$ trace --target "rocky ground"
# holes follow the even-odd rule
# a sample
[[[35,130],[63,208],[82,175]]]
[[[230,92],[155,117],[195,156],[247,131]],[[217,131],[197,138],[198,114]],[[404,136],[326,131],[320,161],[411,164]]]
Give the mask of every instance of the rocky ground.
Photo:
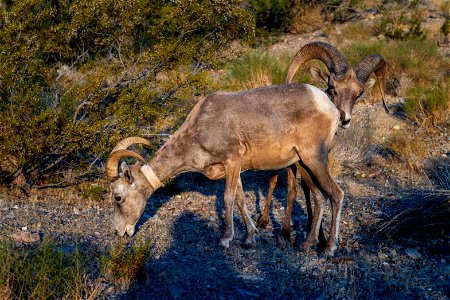
[[[286,180],[279,180],[272,208],[270,226],[258,234],[256,248],[247,249],[242,246],[245,229],[237,211],[235,215],[236,236],[229,249],[225,250],[219,245],[223,224],[222,216],[224,180],[211,181],[198,174],[185,174],[177,178],[175,182],[159,191],[149,200],[137,233],[132,239],[151,239],[154,244],[154,253],[145,268],[145,272],[134,284],[126,288],[105,279],[103,297],[109,299],[199,299],[204,298],[237,299],[248,298],[281,299],[325,299],[329,298],[350,299],[448,299],[450,295],[450,237],[445,235],[426,240],[408,239],[397,236],[388,239],[376,234],[379,223],[418,201],[407,195],[412,191],[432,189],[436,187],[432,181],[419,174],[408,171],[380,155],[373,165],[344,171],[336,178],[346,194],[343,210],[339,249],[335,258],[326,260],[316,253],[302,253],[298,246],[305,237],[307,219],[303,194],[299,193],[292,220],[294,232],[290,243],[284,243],[279,237],[286,201]],[[9,237],[27,243],[40,243],[44,237],[50,237],[63,245],[63,251],[72,252],[77,244],[90,251],[105,252],[120,239],[114,236],[111,224],[112,208],[107,195],[101,202],[83,201],[75,189],[35,190],[30,196],[18,191],[4,190],[0,192],[0,237]],[[246,203],[256,221],[267,196],[269,172],[245,172],[242,176]],[[407,130],[408,123],[391,115],[384,114],[380,105],[363,104],[356,107],[354,121],[356,125],[368,113],[378,116],[374,119],[377,139],[396,130]],[[436,158],[450,166],[447,156],[449,141],[444,134],[429,145]],[[328,204],[324,226],[329,228],[330,216]]]

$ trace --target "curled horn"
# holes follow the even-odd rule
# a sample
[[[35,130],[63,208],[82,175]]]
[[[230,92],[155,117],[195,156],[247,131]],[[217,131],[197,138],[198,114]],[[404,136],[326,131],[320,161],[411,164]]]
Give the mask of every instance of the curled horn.
[[[310,60],[314,59],[318,59],[322,61],[327,67],[330,73],[334,73],[336,77],[340,77],[346,74],[349,68],[348,64],[344,57],[337,48],[327,43],[321,42],[313,42],[305,45],[297,52],[292,61],[286,79],[286,83],[290,83],[292,81],[293,77],[300,66]]]
[[[148,146],[151,146],[150,142],[146,139],[141,137],[129,137],[122,140],[116,145],[112,151],[112,153],[118,150],[124,150],[128,148],[130,146],[134,144],[144,144]]]
[[[354,69],[358,79],[364,84],[366,83],[368,79],[372,72],[374,72],[377,78],[378,84],[379,89],[381,94],[383,105],[386,112],[389,113],[389,109],[387,107],[384,92],[385,79],[386,67],[386,62],[383,55],[373,54],[368,55],[355,66]]]
[[[151,146],[150,142],[144,138],[138,137],[130,137],[124,139],[118,143],[112,151],[106,162],[106,176],[109,181],[112,181],[118,177],[118,164],[121,159],[127,157],[133,157],[137,159],[142,162],[145,162],[145,159],[140,155],[130,150],[125,150],[130,146],[137,143],[146,145]]]

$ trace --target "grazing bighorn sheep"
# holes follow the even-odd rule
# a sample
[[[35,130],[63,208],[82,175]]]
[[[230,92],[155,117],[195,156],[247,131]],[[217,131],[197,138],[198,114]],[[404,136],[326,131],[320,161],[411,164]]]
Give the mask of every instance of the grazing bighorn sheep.
[[[311,72],[314,78],[325,82],[327,86],[325,92],[340,112],[341,122],[341,127],[346,128],[350,126],[352,109],[357,99],[362,95],[364,91],[372,87],[375,81],[368,79],[372,72],[376,74],[384,108],[387,112],[383,88],[386,64],[384,59],[381,55],[373,54],[367,56],[352,69],[348,64],[342,54],[332,45],[322,42],[312,42],[302,47],[294,56],[285,82],[290,83],[299,67],[308,61],[317,58],[326,64],[330,75],[316,68],[311,68]],[[316,243],[326,243],[321,226],[325,203],[319,191],[307,171],[297,162],[295,167],[301,175],[303,188],[307,205],[309,235],[302,244],[302,248],[307,251]],[[279,172],[274,172],[271,177],[269,185],[269,190],[264,209],[258,224],[260,228],[265,228],[269,221],[269,213],[271,200]],[[289,239],[291,228],[290,222],[293,204],[295,200],[296,191],[288,191],[288,202],[282,230],[282,235],[285,239]],[[288,190],[292,185],[296,190],[296,185],[291,182],[295,179],[295,174],[288,169]],[[313,194],[315,213],[312,212],[309,191]],[[339,208],[333,206],[333,210]]]
[[[225,178],[225,231],[220,243],[227,248],[234,235],[232,214],[235,198],[244,220],[247,231],[246,244],[253,244],[255,234],[257,230],[245,206],[240,173],[246,170],[278,170],[292,165],[300,159],[303,165],[326,194],[337,209],[333,209],[331,236],[326,250],[331,256],[336,248],[334,243],[338,234],[340,209],[344,194],[328,172],[327,159],[332,141],[339,125],[340,113],[324,92],[314,86],[303,84],[288,84],[277,86],[271,86],[233,93],[220,92],[209,95],[195,105],[184,123],[156,153],[152,160],[147,162],[138,154],[127,149],[131,144],[138,143],[149,144],[145,140],[136,138],[126,139],[118,144],[109,156],[106,165],[106,176],[112,183],[112,196],[114,200],[114,224],[116,232],[120,235],[133,235],[137,221],[143,213],[147,199],[165,180],[180,173],[192,171],[202,173],[211,179]],[[124,157],[134,157],[140,161],[131,166],[122,162],[119,173],[118,163]]]

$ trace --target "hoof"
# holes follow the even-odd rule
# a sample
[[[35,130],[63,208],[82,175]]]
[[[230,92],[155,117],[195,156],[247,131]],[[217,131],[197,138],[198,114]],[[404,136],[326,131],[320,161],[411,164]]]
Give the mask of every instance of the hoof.
[[[321,254],[322,257],[326,258],[330,258],[334,257],[335,247],[333,247],[327,246]]]
[[[280,237],[278,239],[279,248],[283,250],[285,249],[288,244],[288,243],[284,238]]]
[[[254,235],[252,236],[248,236],[245,240],[244,245],[243,243],[243,247],[247,249],[250,248],[254,248],[256,245],[256,241]]]
[[[312,249],[314,245],[315,244],[313,244],[309,242],[304,242],[302,243],[301,243],[300,247],[301,251],[305,253],[310,254],[314,253],[313,249]]]
[[[263,229],[267,228],[267,226],[269,222],[268,220],[264,219],[261,218],[258,223],[258,227]]]
[[[287,229],[283,227],[282,229],[281,236],[287,241],[289,241],[291,236],[291,228]]]
[[[224,238],[220,240],[220,244],[226,249],[230,248],[229,247],[229,246],[231,239],[227,238]]]

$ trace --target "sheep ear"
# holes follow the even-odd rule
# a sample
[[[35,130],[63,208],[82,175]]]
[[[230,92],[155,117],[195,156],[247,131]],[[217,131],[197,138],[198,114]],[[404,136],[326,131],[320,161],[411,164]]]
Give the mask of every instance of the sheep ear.
[[[121,172],[120,176],[128,181],[128,183],[132,184],[134,180],[134,178],[131,173],[131,169],[130,166],[127,165],[126,162],[122,162],[120,167],[121,171]]]
[[[329,79],[329,75],[320,69],[313,67],[311,67],[310,70],[310,72],[313,78],[316,80],[325,84],[328,84]]]
[[[364,85],[364,89],[365,91],[369,91],[374,85],[375,83],[375,79],[372,78],[368,80],[367,81]]]

